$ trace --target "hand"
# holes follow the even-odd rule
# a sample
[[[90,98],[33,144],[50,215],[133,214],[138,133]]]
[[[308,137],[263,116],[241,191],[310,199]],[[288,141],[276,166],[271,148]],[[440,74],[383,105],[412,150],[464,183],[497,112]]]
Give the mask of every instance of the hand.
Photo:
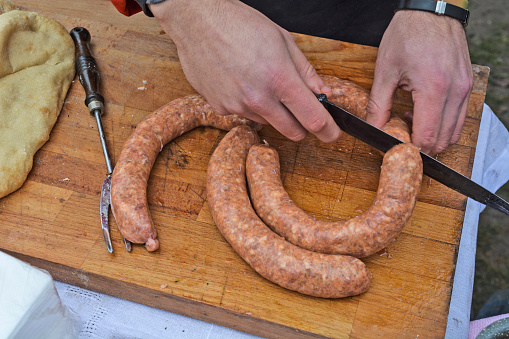
[[[458,20],[448,17],[420,11],[402,10],[395,14],[382,39],[378,53],[373,84],[368,106],[367,121],[380,128],[388,121],[395,91],[399,88],[411,92],[414,104],[414,111],[406,113],[412,121],[412,142],[424,152],[433,155],[440,153],[451,144],[458,142],[466,116],[468,103],[473,84],[473,75],[464,28]]]
[[[330,90],[319,77],[314,69],[296,45],[291,35],[259,12],[240,2],[223,0],[207,1],[168,0],[158,4],[150,5],[151,10],[161,26],[175,42],[184,73],[190,83],[212,106],[220,114],[237,114],[261,123],[269,123],[284,135],[295,141],[303,139],[308,131],[314,134],[323,142],[332,142],[340,138],[341,132],[331,117],[312,92],[330,94]]]

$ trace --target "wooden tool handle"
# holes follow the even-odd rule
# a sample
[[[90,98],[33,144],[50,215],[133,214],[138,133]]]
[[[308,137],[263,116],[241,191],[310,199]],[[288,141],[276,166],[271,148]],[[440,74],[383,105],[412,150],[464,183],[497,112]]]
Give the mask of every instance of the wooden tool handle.
[[[95,60],[92,56],[89,44],[91,39],[91,36],[88,30],[82,27],[76,27],[71,30],[70,34],[75,44],[75,60],[76,68],[80,82],[84,88],[86,93],[85,103],[89,109],[90,112],[93,116],[95,110],[100,109],[102,115],[103,111],[104,99],[100,92],[100,74]]]

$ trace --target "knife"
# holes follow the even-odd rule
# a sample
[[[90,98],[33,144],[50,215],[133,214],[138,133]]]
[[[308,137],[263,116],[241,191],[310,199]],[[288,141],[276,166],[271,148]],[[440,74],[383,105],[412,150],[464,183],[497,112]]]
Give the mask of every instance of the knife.
[[[503,213],[509,216],[509,203],[468,178],[426,154],[420,151],[420,153],[423,163],[423,171],[427,176],[468,197],[487,206]],[[387,152],[392,147],[403,142],[332,103],[328,101],[325,94],[320,94],[316,98],[321,102],[331,115],[341,130],[377,149],[383,152]]]

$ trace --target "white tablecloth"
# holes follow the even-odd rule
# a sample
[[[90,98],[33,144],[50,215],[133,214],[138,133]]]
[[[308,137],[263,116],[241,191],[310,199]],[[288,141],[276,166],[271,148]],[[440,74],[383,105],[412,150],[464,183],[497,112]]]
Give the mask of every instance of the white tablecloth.
[[[476,245],[479,215],[485,206],[468,198],[460,243],[451,299],[446,334],[446,338],[467,338],[469,329],[472,294],[474,280]],[[484,105],[474,161],[472,176],[472,180],[493,192],[497,190],[509,180],[509,133],[506,128],[487,105]]]
[[[103,339],[120,338],[124,339],[147,338],[215,339],[232,338],[239,339],[258,338],[252,335],[192,318],[103,294],[56,281],[55,283],[59,296],[64,304],[81,319],[81,329],[77,338],[92,338]]]
[[[244,338],[258,338],[255,336],[184,316],[146,306],[59,282],[55,282],[61,301],[80,317],[82,324],[79,338]],[[446,334],[446,338],[467,338],[468,334],[474,274],[476,240],[479,215],[484,206],[469,199],[467,206],[456,267]],[[489,107],[484,105],[473,169],[472,179],[490,190],[495,191],[509,180],[509,133]]]

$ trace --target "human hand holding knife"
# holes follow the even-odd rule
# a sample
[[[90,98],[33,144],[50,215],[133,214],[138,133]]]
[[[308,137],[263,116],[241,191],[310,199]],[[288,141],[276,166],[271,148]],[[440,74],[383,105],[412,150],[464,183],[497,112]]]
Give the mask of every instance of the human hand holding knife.
[[[423,163],[423,169],[424,173],[431,178],[464,195],[487,206],[509,215],[509,203],[463,175],[455,171],[437,160],[422,152],[420,152]],[[321,102],[331,115],[342,131],[343,131],[381,151],[386,152],[395,145],[403,142],[368,123],[343,109],[328,101],[324,94],[321,94],[316,97]]]

